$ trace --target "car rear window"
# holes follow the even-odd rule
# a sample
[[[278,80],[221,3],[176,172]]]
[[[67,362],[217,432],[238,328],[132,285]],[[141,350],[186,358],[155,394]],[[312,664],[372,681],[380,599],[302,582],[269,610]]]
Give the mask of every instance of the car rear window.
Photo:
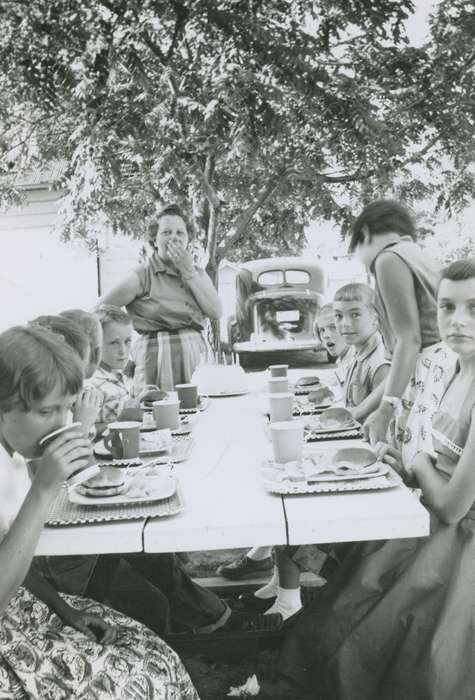
[[[258,278],[258,283],[263,286],[284,285],[284,274],[282,270],[271,270],[261,273]]]
[[[310,281],[310,277],[309,273],[303,270],[286,270],[285,275],[287,284],[308,284]]]

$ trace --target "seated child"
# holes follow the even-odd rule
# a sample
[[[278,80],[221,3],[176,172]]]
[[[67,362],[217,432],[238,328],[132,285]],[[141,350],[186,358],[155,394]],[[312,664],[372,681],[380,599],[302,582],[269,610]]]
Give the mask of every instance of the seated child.
[[[198,696],[178,656],[158,637],[146,627],[98,603],[74,596],[60,596],[30,565],[52,503],[67,478],[90,459],[91,446],[81,430],[58,436],[41,454],[37,445],[41,438],[64,423],[83,381],[83,369],[79,358],[60,335],[37,325],[12,328],[0,335],[0,571],[0,698],[94,698],[105,700],[114,697],[138,697],[137,691],[143,688],[147,697],[163,697],[169,693],[184,700],[198,700]],[[24,458],[37,460],[38,467],[31,481]]]
[[[340,334],[336,326],[334,306],[332,302],[321,307],[317,316],[315,329],[317,337],[320,339],[330,357],[335,359],[334,377],[335,381],[330,383],[333,391],[337,385],[338,389],[334,396],[338,402],[342,397],[343,386],[350,366],[354,357],[354,347],[348,344]]]
[[[107,571],[106,576],[110,581],[107,597],[108,602],[120,611],[141,621],[153,630],[162,634],[193,629],[210,633],[230,624],[234,631],[268,624],[257,617],[237,613],[233,615],[226,603],[212,592],[195,584],[183,569],[175,554],[151,555],[117,555],[115,564],[101,556],[77,556],[39,557],[35,558],[34,566],[56,589],[68,594],[83,595],[97,567]],[[73,351],[73,355],[84,369],[84,346],[82,334],[64,333],[71,321],[60,317],[50,317],[49,329],[62,329],[62,335]],[[109,366],[115,362],[116,355],[106,349],[105,357],[110,359]],[[280,624],[280,619],[274,618],[275,625]],[[134,590],[136,595],[130,597],[130,590]],[[121,362],[125,356],[124,351],[120,356]],[[114,340],[114,331],[108,335]],[[107,315],[115,312],[108,309]],[[112,567],[117,566],[115,573]]]
[[[336,329],[334,309],[332,304],[326,304],[320,308],[316,318],[315,329],[315,334],[324,346],[328,354],[336,360],[334,376],[335,381],[331,383],[331,388],[337,401],[341,398],[341,392],[349,365],[352,361],[354,352],[353,347],[348,345]],[[254,547],[245,554],[237,557],[229,563],[218,567],[217,574],[231,580],[242,580],[272,570],[273,566],[272,555],[273,546]],[[249,604],[259,608],[251,598],[244,596]],[[253,595],[259,598],[259,590]],[[264,603],[262,610],[266,607]]]
[[[275,697],[299,697],[304,687],[312,698],[383,700],[404,699],[470,700],[474,696],[475,672],[473,653],[475,645],[475,472],[473,465],[475,440],[475,258],[455,261],[444,271],[437,291],[438,325],[442,341],[458,355],[458,363],[432,420],[434,453],[419,452],[411,463],[400,464],[392,447],[387,455],[409,485],[420,488],[424,505],[430,513],[431,527],[427,537],[356,543],[351,548],[337,574],[327,585],[321,596],[296,617],[285,642],[278,669],[289,681]]]
[[[91,379],[91,384],[98,392],[100,396],[100,408],[96,423],[97,434],[102,433],[108,424],[117,420],[125,407],[133,405],[138,406],[138,402],[134,402],[130,395],[131,387],[124,371],[129,359],[129,352],[131,347],[133,329],[131,317],[120,308],[104,305],[97,309],[96,314],[101,324],[103,337],[102,354],[100,365]]]
[[[102,355],[102,325],[97,315],[80,309],[63,310],[59,315],[73,321],[82,331],[88,340],[89,346],[89,361],[85,371],[85,379],[87,380],[91,378],[99,367]]]
[[[336,292],[333,304],[336,328],[348,345],[354,348],[353,360],[349,366],[343,385],[343,399],[345,407],[351,410],[354,418],[361,422],[378,406],[382,398],[385,380],[390,368],[390,363],[385,357],[385,351],[382,339],[378,329],[378,318],[374,303],[374,292],[367,284],[353,283],[344,286]]]
[[[389,364],[384,355],[383,343],[378,331],[378,319],[373,304],[373,292],[369,286],[355,283],[344,286],[336,292],[333,304],[335,331],[349,346],[354,348],[352,361],[349,365],[343,386],[343,399],[346,407],[350,409],[357,420],[362,420],[375,409],[381,398],[381,392],[377,389],[384,386],[384,380],[389,370]],[[268,614],[279,613],[286,619],[301,609],[300,571],[305,569],[320,573],[329,551],[336,560],[340,553],[346,551],[346,545],[334,547],[328,546],[305,545],[300,547],[277,547],[275,553],[277,562],[270,582],[253,594],[256,598],[275,600],[268,610]]]
[[[101,331],[96,329],[98,322],[92,314],[81,311],[79,316],[77,312],[66,312],[59,315],[43,315],[33,320],[31,324],[45,327],[62,336],[69,346],[75,350],[79,355],[85,378],[89,379],[97,368],[99,357],[97,353],[97,343],[101,336]],[[84,384],[75,401],[68,422],[82,422],[85,434],[93,438],[95,433],[94,426],[99,411],[101,395],[91,385]],[[91,343],[91,327],[93,330]]]

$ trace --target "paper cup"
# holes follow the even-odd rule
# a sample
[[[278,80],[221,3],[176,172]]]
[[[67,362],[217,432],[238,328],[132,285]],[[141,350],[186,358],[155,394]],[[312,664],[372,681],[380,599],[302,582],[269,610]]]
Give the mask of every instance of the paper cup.
[[[275,378],[280,377],[287,377],[288,373],[288,365],[282,365],[284,364],[280,365],[272,365],[268,368],[271,374],[271,376]]]
[[[117,421],[108,425],[109,432],[110,434],[104,437],[104,441],[105,447],[111,452],[113,459],[128,459],[137,458],[139,455],[140,431],[141,423],[137,421]]]
[[[179,412],[180,404],[179,400],[166,400],[164,401],[160,401],[154,402],[153,407],[154,416],[157,429],[169,428],[171,430],[176,430],[179,426]]]
[[[180,407],[184,409],[196,409],[198,402],[198,389],[197,385],[193,384],[177,384],[175,388],[177,392],[180,403]]]
[[[302,421],[294,420],[272,423],[270,426],[274,456],[274,460],[279,463],[284,463],[301,459],[303,454],[304,434],[304,424]]]
[[[71,474],[66,481],[68,486],[74,486],[80,484],[97,475],[101,471],[95,459],[92,454],[87,464]],[[46,435],[39,441],[39,447],[42,454],[45,448],[61,434],[77,427],[81,427],[81,423],[79,421],[57,429]]]
[[[285,421],[290,421],[292,418],[293,403],[294,397],[292,393],[277,393],[273,394],[269,394],[269,406],[271,423]]]
[[[277,393],[289,393],[289,385],[287,377],[272,377],[268,383],[268,390],[270,394]]]

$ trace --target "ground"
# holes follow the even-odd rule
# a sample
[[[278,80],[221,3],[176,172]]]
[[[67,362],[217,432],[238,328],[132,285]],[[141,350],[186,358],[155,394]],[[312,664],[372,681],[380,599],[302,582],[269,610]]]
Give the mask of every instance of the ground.
[[[256,674],[259,680],[272,678],[278,656],[277,650],[263,650],[257,653],[252,649],[247,648],[230,656],[229,651],[224,648],[222,656],[205,657],[198,654],[181,656],[202,700],[223,700],[226,696],[230,686],[238,686],[243,684],[251,675]],[[194,577],[212,577],[216,575],[216,569],[221,563],[228,562],[247,550],[217,550],[187,553],[187,568]]]

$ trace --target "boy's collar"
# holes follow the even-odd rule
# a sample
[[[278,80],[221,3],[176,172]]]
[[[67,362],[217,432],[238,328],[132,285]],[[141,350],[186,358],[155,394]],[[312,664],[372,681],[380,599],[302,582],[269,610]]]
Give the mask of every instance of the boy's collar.
[[[119,378],[123,376],[124,372],[124,370],[116,369],[111,368],[110,366],[105,363],[101,362],[99,369],[109,374],[111,374],[119,377]]]
[[[380,335],[378,329],[372,333],[362,345],[358,348],[355,347],[355,358],[359,360],[365,359],[375,350],[378,345],[380,341]]]

